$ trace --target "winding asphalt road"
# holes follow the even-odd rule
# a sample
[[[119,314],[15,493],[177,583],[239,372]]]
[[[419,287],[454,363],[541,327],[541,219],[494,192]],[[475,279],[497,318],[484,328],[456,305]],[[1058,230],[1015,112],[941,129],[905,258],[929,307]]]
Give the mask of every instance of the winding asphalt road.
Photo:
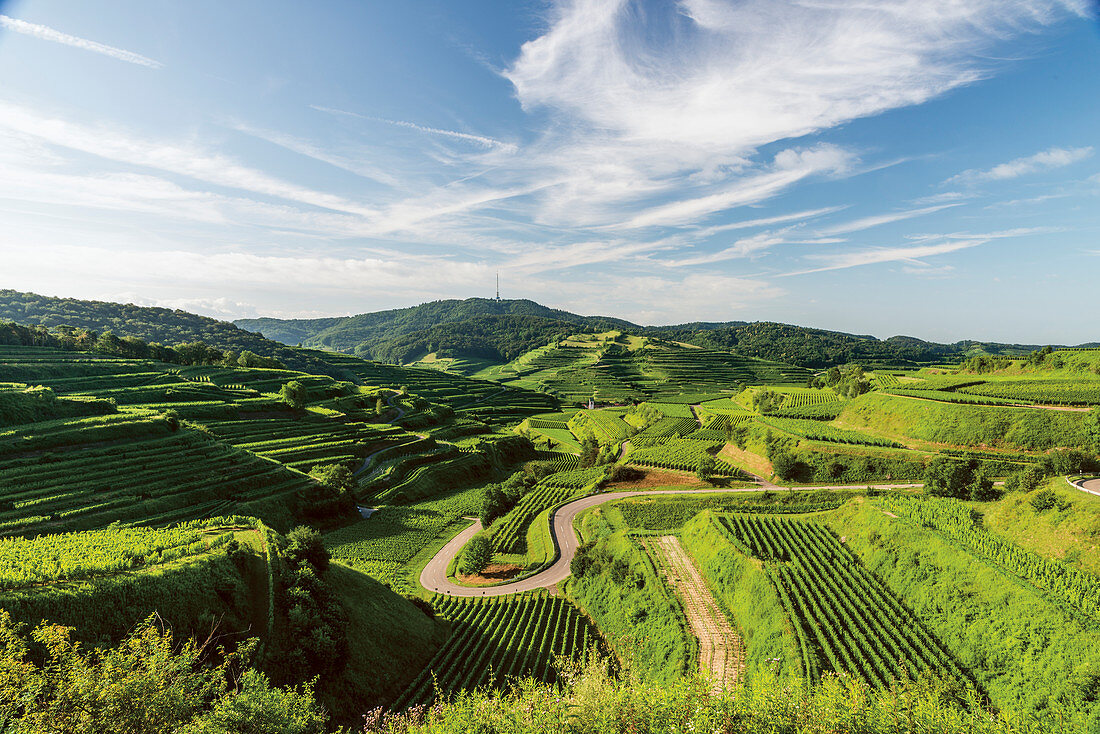
[[[645,490],[609,492],[582,497],[559,508],[550,516],[550,525],[553,541],[559,549],[558,559],[547,569],[532,576],[510,583],[485,587],[471,587],[458,585],[447,577],[447,570],[451,561],[474,534],[481,529],[481,521],[476,521],[446,544],[425,566],[419,580],[422,586],[429,591],[453,596],[468,597],[497,596],[529,591],[554,586],[570,576],[570,564],[580,543],[573,526],[578,514],[592,507],[608,502],[635,496],[673,494],[709,494],[762,491],[760,487],[722,489],[718,488],[685,490]],[[898,489],[920,487],[924,484],[882,484],[873,486],[877,489]],[[787,488],[797,491],[808,491],[824,489],[853,489],[849,486],[822,486]]]

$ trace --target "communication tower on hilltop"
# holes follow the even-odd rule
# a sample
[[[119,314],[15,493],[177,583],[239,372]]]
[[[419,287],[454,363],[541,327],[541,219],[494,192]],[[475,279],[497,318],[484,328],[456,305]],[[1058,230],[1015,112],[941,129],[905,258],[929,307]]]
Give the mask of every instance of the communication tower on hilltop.
[[[495,300],[499,302],[501,300],[499,288],[499,271],[496,275],[496,295]]]

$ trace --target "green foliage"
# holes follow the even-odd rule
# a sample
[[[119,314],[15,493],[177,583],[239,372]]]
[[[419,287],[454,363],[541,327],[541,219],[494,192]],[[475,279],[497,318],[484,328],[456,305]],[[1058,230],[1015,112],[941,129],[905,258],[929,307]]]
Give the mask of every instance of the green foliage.
[[[545,484],[537,486],[526,494],[491,531],[492,547],[495,552],[508,553],[522,553],[529,525],[542,511],[559,504],[574,495],[576,491],[573,487]],[[550,479],[557,475],[551,475]]]
[[[973,553],[1040,588],[1071,608],[1100,620],[1100,578],[1076,568],[1032,553],[995,534],[984,529],[978,516],[961,503],[948,499],[920,499],[908,497],[888,497],[880,501],[896,513],[922,525],[936,530]],[[1035,492],[1030,501],[1036,511],[1041,512],[1054,506],[1057,501],[1055,493],[1048,488]]]
[[[891,448],[904,448],[901,444],[895,441],[858,432],[834,427],[820,420],[814,420],[773,417],[769,416],[759,419],[761,423],[781,431],[811,440],[854,445],[881,446]]]
[[[826,511],[837,508],[857,493],[851,491],[837,490],[822,490],[815,492],[782,492],[740,493],[729,495],[708,495],[653,497],[637,497],[616,501],[615,506],[621,513],[626,523],[631,529],[651,532],[676,533],[690,520],[702,511],[777,514],[795,514]]]
[[[1029,501],[1032,507],[1038,512],[1042,512],[1050,509],[1054,507],[1057,501],[1057,497],[1053,490],[1046,488],[1033,493]]]
[[[119,645],[99,652],[87,652],[71,639],[71,629],[43,622],[32,634],[33,642],[45,650],[46,660],[40,665],[30,653],[30,644],[5,611],[0,610],[0,685],[0,727],[14,734],[48,732],[79,734],[108,731],[138,734],[203,734],[232,731],[244,734],[322,734],[326,717],[316,705],[311,689],[276,689],[256,670],[242,670],[251,646],[247,645],[237,654],[225,655],[219,664],[209,664],[213,651],[188,639],[177,645],[169,632],[160,630],[150,617]]]
[[[621,320],[601,317],[585,317],[545,307],[527,300],[496,300],[473,298],[461,301],[453,300],[436,301],[418,306],[338,318],[287,320],[265,318],[239,320],[237,324],[286,343],[341,350],[382,362],[407,363],[431,351],[506,362],[530,350],[544,345],[563,334],[591,329],[602,332],[628,323]]]
[[[306,526],[297,526],[286,534],[286,545],[283,552],[292,568],[304,563],[312,565],[318,574],[322,574],[328,569],[330,554],[324,545],[320,534],[313,528]]]
[[[283,385],[279,391],[280,398],[289,406],[294,409],[301,409],[305,407],[308,395],[304,387],[301,382],[292,380]]]
[[[858,428],[868,427],[879,432],[957,446],[979,446],[1034,450],[1046,450],[1059,447],[1079,447],[1084,444],[1083,413],[1021,408],[962,405],[908,399],[874,392],[850,402],[840,417],[847,425]]]
[[[358,489],[358,483],[352,471],[344,464],[329,464],[315,467],[309,474],[321,484],[337,493],[351,493]]]
[[[1100,719],[1095,692],[1100,668],[1100,636],[1091,620],[1080,620],[1028,583],[1014,580],[1004,567],[987,561],[968,545],[907,519],[894,519],[882,510],[903,514],[878,502],[847,506],[827,519],[834,531],[847,537],[847,546],[942,640],[972,673],[998,709],[1050,721],[1058,731],[1088,731],[1084,724],[1091,716]],[[983,543],[999,540],[989,532],[980,536]],[[955,503],[951,500],[915,500],[921,503]],[[960,527],[973,527],[972,521]]]
[[[713,476],[716,470],[716,461],[713,455],[706,453],[700,457],[695,470],[696,477],[703,481],[709,481]]]
[[[890,691],[873,690],[857,679],[828,677],[821,686],[809,686],[799,680],[786,677],[766,677],[716,693],[699,677],[666,685],[632,678],[618,679],[608,675],[606,666],[596,663],[563,677],[564,688],[523,681],[506,693],[483,691],[456,696],[454,700],[401,717],[385,716],[380,712],[368,718],[364,734],[455,734],[471,732],[482,734],[537,734],[568,731],[577,734],[664,734],[668,732],[721,732],[725,734],[817,734],[821,732],[850,732],[854,734],[916,734],[921,731],[948,734],[1036,734],[1066,731],[1054,715],[1044,717],[1044,724],[1012,712],[990,713],[974,701],[958,701],[950,690],[932,679],[901,683]]]
[[[65,342],[64,348],[104,350],[108,353],[189,364],[213,364],[221,361],[225,350],[240,352],[246,350],[275,359],[291,368],[325,374],[325,365],[307,355],[226,322],[178,310],[94,301],[56,298],[0,289],[0,321],[18,322],[35,329],[48,327]],[[22,343],[51,346],[45,340],[14,342],[15,330],[0,326],[0,344]],[[172,350],[179,355],[178,359],[170,358]],[[111,333],[108,339],[102,339],[105,332]]]
[[[91,398],[59,398],[52,389],[43,386],[29,387],[18,385],[6,386],[0,383],[0,427],[68,417],[77,417],[108,414],[116,412],[115,404],[107,400]]]
[[[719,474],[727,476],[736,476],[740,473],[736,468],[724,461],[716,459],[713,454],[719,449],[724,441],[683,439],[673,439],[650,446],[644,446],[633,449],[629,456],[629,461],[634,464],[692,472],[696,471],[701,461],[706,462],[708,457],[715,462],[712,474]]]
[[[989,382],[974,386],[960,388],[961,393],[990,397],[1030,404],[1079,405],[1100,405],[1100,380],[1094,379],[1085,381],[1067,380],[1009,380]]]
[[[938,456],[929,463],[926,470],[924,490],[929,495],[939,497],[951,497],[963,499],[969,498],[976,482],[974,462],[962,462]]]
[[[31,539],[19,538],[0,538],[0,589],[18,588],[59,581],[76,580],[102,574],[115,573],[168,562],[190,555],[206,552],[228,542],[233,536],[229,533],[204,534],[201,524],[192,523],[168,529],[129,528],[114,526],[105,529],[71,534],[43,535]]]
[[[799,653],[794,636],[787,631],[786,615],[775,587],[762,567],[730,541],[728,533],[715,522],[714,512],[706,511],[697,515],[681,529],[680,539],[709,583],[717,599],[734,620],[744,643],[746,655],[745,665],[750,679],[772,672],[799,673]]]
[[[581,520],[581,538],[589,544],[581,555],[588,559],[582,574],[571,581],[567,592],[596,623],[618,658],[643,677],[670,684],[695,669],[694,642],[678,602],[645,553],[620,526],[621,518],[615,509],[604,507],[584,515]]]
[[[459,564],[460,572],[467,575],[472,575],[481,573],[491,561],[493,551],[491,541],[484,533],[478,533],[471,538],[462,551]]]
[[[1089,412],[1084,421],[1083,428],[1084,436],[1083,447],[1095,454],[1100,454],[1100,407],[1094,407]]]

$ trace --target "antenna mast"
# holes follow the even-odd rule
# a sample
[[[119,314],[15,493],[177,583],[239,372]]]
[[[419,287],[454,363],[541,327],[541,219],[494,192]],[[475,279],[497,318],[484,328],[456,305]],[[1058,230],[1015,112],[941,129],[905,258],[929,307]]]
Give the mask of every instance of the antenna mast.
[[[499,272],[497,272],[496,277],[496,302],[501,300],[500,296],[499,285]]]

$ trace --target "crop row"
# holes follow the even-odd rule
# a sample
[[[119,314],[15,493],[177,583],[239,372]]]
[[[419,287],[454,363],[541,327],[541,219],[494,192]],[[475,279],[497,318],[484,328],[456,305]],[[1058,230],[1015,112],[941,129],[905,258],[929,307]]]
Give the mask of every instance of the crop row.
[[[840,415],[846,405],[844,401],[837,400],[818,404],[799,407],[789,407],[785,404],[778,409],[770,413],[769,416],[784,418],[825,421],[835,420]]]
[[[1100,405],[1100,380],[1079,381],[1061,380],[1021,380],[1019,381],[996,381],[960,389],[959,393],[1024,403],[1047,404],[1078,406]]]
[[[683,436],[697,429],[700,424],[692,417],[667,417],[659,420],[640,432],[633,438],[676,437]]]
[[[872,686],[887,687],[897,678],[915,678],[928,669],[966,683],[967,676],[940,642],[921,624],[914,614],[891,594],[877,577],[870,573],[847,548],[821,525],[801,521],[748,515],[716,516],[719,527],[743,550],[769,563],[767,569],[795,626],[805,672],[813,679],[826,670],[858,676]]]
[[[430,704],[437,696],[449,696],[481,686],[502,687],[514,679],[529,676],[544,682],[554,682],[557,677],[555,662],[560,659],[579,660],[597,644],[598,638],[583,615],[570,603],[562,598],[542,594],[480,599],[435,598],[434,602],[440,615],[451,620],[452,630],[450,637],[420,674],[391,706],[393,710],[400,711],[416,705]]]
[[[999,398],[942,390],[910,388],[891,388],[886,390],[888,394],[892,395],[952,403],[978,405],[1011,405],[1014,401]]]
[[[826,404],[839,401],[838,395],[833,390],[801,388],[803,389],[785,389],[781,391],[784,397],[781,407],[795,409]]]
[[[639,447],[632,450],[629,457],[629,463],[683,471],[695,471],[707,454],[713,455],[713,451],[722,444],[686,439],[671,439],[663,444]],[[725,462],[717,459],[716,464],[716,473],[736,476],[738,470]]]
[[[77,533],[43,535],[33,538],[0,538],[0,588],[7,589],[60,581],[86,578],[97,574],[114,573],[166,562],[188,555],[200,553],[228,542],[232,537],[232,533],[204,534],[200,526],[193,523],[166,529],[128,528],[116,526]]]
[[[200,508],[212,502],[245,502],[277,495],[311,490],[311,483],[304,475],[214,440],[198,432],[184,429],[171,433],[164,422],[124,416],[131,420],[97,424],[77,420],[66,430],[51,430],[48,425],[41,434],[35,434],[25,449],[48,449],[39,453],[15,453],[0,461],[0,520],[6,533],[57,532],[160,517],[182,520],[202,517]]]
[[[574,494],[575,488],[543,484],[535,487],[522,497],[518,504],[493,526],[491,536],[493,551],[500,553],[522,553],[528,527],[533,519],[543,511],[564,501]]]
[[[568,425],[574,435],[582,435],[586,433],[592,433],[600,443],[604,444],[621,442],[631,434],[631,427],[617,414],[604,411],[579,411],[569,420]]]

